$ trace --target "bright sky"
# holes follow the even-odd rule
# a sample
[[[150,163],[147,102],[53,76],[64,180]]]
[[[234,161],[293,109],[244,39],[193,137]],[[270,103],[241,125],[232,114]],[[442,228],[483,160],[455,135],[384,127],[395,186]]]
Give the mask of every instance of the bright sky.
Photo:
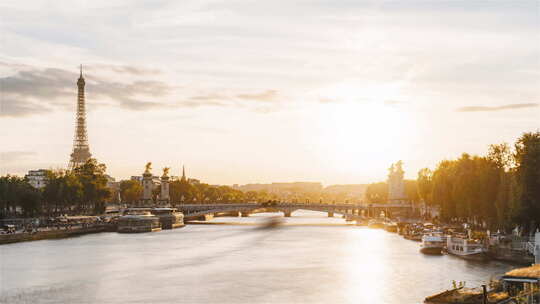
[[[485,153],[490,143],[513,142],[523,132],[540,129],[540,9],[538,0],[448,1],[322,1],[202,1],[5,1],[0,2],[0,157],[0,174],[24,174],[28,169],[66,167],[71,153],[74,128],[78,66],[82,63],[85,69],[89,143],[92,155],[108,166],[109,173],[118,179],[141,174],[147,161],[152,161],[155,172],[170,165],[173,175],[180,175],[181,165],[185,163],[188,175],[215,184],[285,181],[319,181],[325,184],[371,182],[385,179],[390,163],[403,159],[407,178],[414,178],[421,167],[434,167],[438,161],[459,156],[462,152]]]

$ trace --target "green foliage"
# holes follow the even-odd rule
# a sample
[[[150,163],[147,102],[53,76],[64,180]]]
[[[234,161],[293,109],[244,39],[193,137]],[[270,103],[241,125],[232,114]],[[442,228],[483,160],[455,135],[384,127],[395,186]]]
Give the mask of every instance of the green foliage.
[[[423,168],[418,172],[417,183],[417,191],[419,198],[425,202],[428,206],[432,206],[432,202],[433,182],[432,184],[433,172],[428,168]]]
[[[15,215],[18,207],[21,208],[22,214],[24,216],[36,216],[40,211],[41,192],[33,187],[23,178],[7,175],[9,176],[0,177],[0,218]]]
[[[120,195],[123,202],[132,203],[134,203],[141,199],[143,192],[143,188],[139,181],[133,180],[125,180],[120,182]]]
[[[436,205],[440,207],[442,219],[449,221],[466,221],[470,223],[485,224],[491,227],[504,229],[519,225],[523,226],[530,231],[537,227],[540,216],[540,132],[525,133],[516,141],[514,154],[508,144],[491,145],[487,156],[474,156],[464,153],[459,159],[441,161],[433,172],[426,168],[419,171],[418,176],[418,193],[423,200],[430,205]]]
[[[404,180],[405,187],[405,191],[407,199],[414,204],[418,204],[420,201],[420,197],[418,191],[418,182],[415,180]]]
[[[49,173],[47,184],[43,190],[44,198],[44,204],[47,208],[49,214],[67,213],[84,214],[98,214],[104,212],[104,206],[105,200],[109,198],[111,193],[107,186],[107,179],[105,175],[106,166],[97,162],[95,159],[89,159],[86,163],[78,167],[71,171],[57,171]]]
[[[82,194],[82,198],[78,209],[84,213],[90,211],[96,213],[102,213],[105,209],[105,200],[110,197],[111,193],[107,186],[107,179],[105,175],[106,169],[106,165],[98,163],[96,159],[89,159],[86,163],[76,168],[72,172],[82,185],[83,190]]]
[[[49,171],[47,177],[47,184],[43,189],[43,205],[45,213],[51,215],[60,213],[69,213],[71,210],[80,209],[76,207],[83,201],[84,189],[82,184],[78,177],[73,174],[73,173],[65,171]]]
[[[367,187],[365,196],[369,203],[386,203],[388,199],[388,184],[385,182],[381,182],[377,183],[373,183],[371,184]]]
[[[516,143],[514,157],[516,165],[515,170],[517,184],[518,188],[516,192],[519,204],[519,213],[516,218],[530,227],[530,229],[534,229],[538,223],[540,216],[540,131],[532,133],[526,133],[521,136]]]

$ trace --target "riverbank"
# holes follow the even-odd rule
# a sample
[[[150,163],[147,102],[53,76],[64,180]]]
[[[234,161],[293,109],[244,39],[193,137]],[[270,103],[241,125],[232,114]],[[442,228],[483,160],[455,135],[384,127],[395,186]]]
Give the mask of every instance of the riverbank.
[[[57,230],[52,230],[32,232],[26,232],[10,234],[6,234],[0,235],[0,245],[21,242],[33,241],[49,239],[56,239],[72,237],[89,234],[114,231],[114,229],[108,225],[98,225],[100,226],[85,227],[81,227],[68,229],[64,228]]]

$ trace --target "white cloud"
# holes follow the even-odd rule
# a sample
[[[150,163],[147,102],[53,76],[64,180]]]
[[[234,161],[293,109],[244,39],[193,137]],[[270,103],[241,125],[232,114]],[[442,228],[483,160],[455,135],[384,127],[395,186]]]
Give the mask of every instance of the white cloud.
[[[0,66],[5,92],[2,101],[2,114],[11,113],[8,123],[0,121],[0,129],[16,123],[16,134],[10,135],[10,142],[17,138],[39,143],[44,135],[30,129],[36,116],[24,115],[36,110],[43,118],[54,117],[62,121],[53,128],[58,133],[63,125],[72,127],[72,113],[60,113],[53,111],[73,107],[76,67],[81,63],[88,66],[94,82],[88,84],[89,108],[119,124],[103,130],[102,136],[120,137],[114,129],[128,124],[130,130],[123,145],[139,140],[138,134],[152,133],[155,138],[145,138],[146,147],[161,145],[164,150],[182,150],[170,136],[144,129],[159,125],[163,130],[181,130],[184,138],[190,132],[200,135],[200,130],[233,124],[232,118],[240,122],[227,132],[227,142],[217,135],[207,134],[192,138],[190,156],[197,158],[197,146],[207,148],[208,141],[245,147],[253,139],[242,132],[248,123],[251,132],[272,136],[271,122],[288,119],[295,122],[287,127],[306,128],[301,132],[282,132],[277,135],[293,147],[298,138],[316,130],[310,129],[307,115],[322,105],[318,100],[333,101],[338,100],[379,102],[400,101],[400,109],[420,113],[417,124],[436,130],[438,138],[450,138],[464,126],[473,124],[485,126],[467,133],[463,144],[456,145],[456,149],[477,151],[486,144],[501,140],[511,141],[517,131],[502,138],[484,135],[493,122],[486,119],[471,120],[455,109],[481,105],[490,109],[512,104],[538,104],[539,91],[540,54],[537,1],[279,1],[75,1],[67,5],[53,1],[35,1],[31,3],[7,0],[0,4],[0,31],[3,41],[0,59],[11,66]],[[537,127],[538,106],[524,111],[493,112],[511,130]],[[447,153],[442,144],[423,142],[420,137],[409,140],[433,150],[434,159]],[[69,151],[60,152],[49,150],[42,156],[60,162],[56,155],[67,155]],[[10,81],[33,78],[40,81],[21,87]],[[257,142],[262,150],[274,151],[272,140]],[[66,72],[54,79],[36,71],[54,72],[51,68]],[[173,119],[179,115],[184,115],[198,121],[184,124],[183,119]],[[302,160],[297,148],[291,150],[291,159]],[[8,149],[19,151],[21,143],[10,143]],[[95,110],[97,104],[111,104],[115,106]],[[519,120],[503,115],[520,112]],[[32,89],[34,94],[21,99],[25,91]],[[309,165],[296,162],[289,164],[303,168]],[[377,167],[386,168],[388,164],[374,163]],[[149,147],[140,153],[155,153]],[[250,181],[246,173],[239,181]],[[270,125],[260,125],[261,117]],[[33,70],[33,75],[18,73]],[[339,179],[339,173],[330,178]],[[405,147],[402,151],[415,151]]]

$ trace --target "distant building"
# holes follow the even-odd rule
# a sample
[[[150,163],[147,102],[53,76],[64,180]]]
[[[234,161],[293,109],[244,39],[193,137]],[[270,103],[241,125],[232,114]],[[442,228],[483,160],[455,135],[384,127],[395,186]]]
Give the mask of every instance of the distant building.
[[[114,183],[116,182],[115,178],[110,176],[111,175],[106,174],[104,175],[107,180],[107,184],[109,187],[109,185]]]
[[[111,189],[118,190],[119,188],[120,182],[116,182],[115,178],[110,176],[110,175],[105,174],[105,176],[107,180],[107,187]]]
[[[47,175],[50,170],[43,169],[39,169],[37,170],[31,170],[27,172],[29,173],[25,175],[25,177],[31,185],[35,188],[40,189],[45,187],[47,183],[48,180]]]

